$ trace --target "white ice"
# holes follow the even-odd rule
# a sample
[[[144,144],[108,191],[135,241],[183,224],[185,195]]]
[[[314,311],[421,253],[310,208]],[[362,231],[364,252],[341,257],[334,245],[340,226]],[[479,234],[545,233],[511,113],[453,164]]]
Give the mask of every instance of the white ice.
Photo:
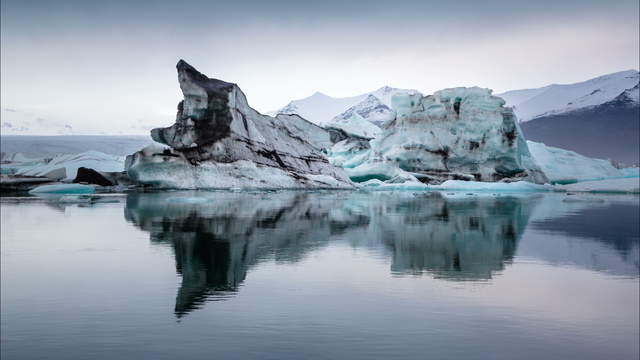
[[[111,155],[96,151],[87,151],[79,154],[61,155],[56,156],[49,161],[43,160],[34,164],[28,164],[25,166],[19,166],[16,170],[16,175],[37,176],[43,176],[52,171],[61,168],[65,168],[66,174],[66,180],[71,180],[76,177],[78,168],[83,167],[90,168],[97,171],[108,172],[120,172],[124,171],[124,164],[125,158],[121,156]]]
[[[528,147],[536,162],[547,176],[552,183],[570,183],[579,181],[603,179],[608,178],[625,176],[624,172],[614,167],[610,161],[598,159],[590,158],[571,151],[544,145],[546,144],[527,141]]]

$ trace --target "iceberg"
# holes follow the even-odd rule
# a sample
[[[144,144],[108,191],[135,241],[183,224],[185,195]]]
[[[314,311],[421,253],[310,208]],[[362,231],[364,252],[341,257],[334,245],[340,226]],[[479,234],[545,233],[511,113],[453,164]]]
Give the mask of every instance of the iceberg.
[[[528,147],[536,162],[547,176],[550,182],[558,184],[566,184],[589,180],[595,180],[626,176],[624,172],[614,167],[611,161],[591,158],[584,156],[572,151],[548,146],[544,144],[531,141],[527,141]]]
[[[104,172],[123,172],[125,159],[123,156],[111,155],[96,151],[88,151],[78,154],[67,154],[55,156],[51,159],[46,159],[16,168],[16,175],[29,176],[46,176],[59,169],[65,169],[65,180],[73,180],[76,176],[79,168],[83,167]]]
[[[547,177],[535,162],[522,135],[512,109],[504,107],[505,101],[491,94],[491,90],[476,87],[444,89],[426,97],[416,93],[398,93],[391,99],[396,118],[385,124],[381,135],[370,142],[371,148],[367,155],[367,160],[347,171],[353,181],[366,181],[373,179],[395,183],[401,180],[438,184],[448,180],[472,180],[486,182],[510,182],[523,180],[540,184],[548,182]],[[345,159],[342,164],[349,162]]]
[[[352,183],[342,169],[331,164],[324,154],[331,145],[330,136],[328,131],[296,115],[283,114],[273,117],[261,114],[249,106],[245,95],[236,84],[206,77],[181,59],[177,64],[178,80],[185,99],[179,103],[175,123],[172,127],[153,129],[150,136],[156,141],[170,147],[164,148],[149,146],[127,157],[126,168],[129,176],[135,183],[162,188],[196,189],[203,188],[354,188]]]

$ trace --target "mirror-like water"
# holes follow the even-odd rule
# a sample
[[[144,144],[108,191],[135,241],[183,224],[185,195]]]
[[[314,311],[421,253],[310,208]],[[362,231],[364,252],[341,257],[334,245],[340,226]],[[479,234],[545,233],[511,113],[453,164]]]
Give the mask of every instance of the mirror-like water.
[[[1,352],[3,359],[24,358],[106,359],[120,358],[329,359],[410,358],[523,359],[621,359],[638,358],[640,276],[639,197],[538,194],[468,196],[464,194],[429,193],[286,192],[207,192],[135,193],[108,203],[65,204],[43,201],[3,201],[1,205],[2,283]]]

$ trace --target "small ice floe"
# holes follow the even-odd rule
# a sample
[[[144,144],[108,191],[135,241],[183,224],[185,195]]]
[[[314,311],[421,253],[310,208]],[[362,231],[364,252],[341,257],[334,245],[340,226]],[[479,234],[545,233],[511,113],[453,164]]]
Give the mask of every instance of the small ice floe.
[[[34,194],[91,194],[95,193],[95,187],[91,185],[75,184],[53,184],[51,185],[45,185],[39,186],[29,191],[29,193]]]

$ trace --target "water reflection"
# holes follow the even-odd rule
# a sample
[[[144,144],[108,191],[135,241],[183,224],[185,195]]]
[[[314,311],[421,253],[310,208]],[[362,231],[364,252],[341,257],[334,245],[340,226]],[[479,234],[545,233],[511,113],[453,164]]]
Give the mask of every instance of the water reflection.
[[[126,200],[125,217],[144,230],[149,231],[152,243],[171,245],[175,255],[177,272],[182,276],[182,284],[178,292],[175,309],[176,315],[180,316],[198,307],[207,299],[220,299],[236,291],[246,276],[247,270],[261,260],[273,256],[276,260],[287,262],[299,260],[306,252],[327,243],[329,233],[326,206],[319,206],[309,200],[309,194],[299,193],[271,200],[263,194],[208,194],[186,194],[182,196],[159,194],[132,194]]]
[[[545,197],[537,207],[529,227],[537,236],[535,241],[529,241],[520,249],[520,253],[542,259],[549,263],[569,264],[626,277],[638,277],[640,270],[640,196],[590,196]]]
[[[573,237],[593,239],[613,248],[624,256],[628,256],[638,244],[640,229],[640,206],[632,201],[626,202],[603,202],[587,208],[571,212],[559,217],[534,222],[533,226],[537,229],[558,233],[562,233]]]
[[[377,219],[378,226],[375,230],[380,231],[382,242],[392,250],[392,271],[399,273],[417,273],[428,272],[439,278],[455,280],[483,280],[490,279],[493,273],[503,269],[505,264],[512,260],[519,240],[527,224],[532,208],[537,203],[538,197],[490,197],[450,199],[438,193],[432,193],[417,198],[404,200],[393,204],[393,210]]]
[[[125,218],[149,233],[152,243],[170,245],[175,255],[176,269],[183,279],[176,298],[175,313],[179,317],[201,306],[205,301],[224,299],[237,291],[251,268],[262,261],[297,262],[307,254],[332,242],[345,242],[353,246],[380,252],[390,259],[392,272],[398,275],[427,273],[435,277],[451,280],[488,280],[512,260],[521,235],[540,196],[514,197],[449,198],[438,193],[422,194],[354,193],[344,192],[322,193],[297,192],[257,193],[191,193],[141,193],[128,195],[125,210]]]

